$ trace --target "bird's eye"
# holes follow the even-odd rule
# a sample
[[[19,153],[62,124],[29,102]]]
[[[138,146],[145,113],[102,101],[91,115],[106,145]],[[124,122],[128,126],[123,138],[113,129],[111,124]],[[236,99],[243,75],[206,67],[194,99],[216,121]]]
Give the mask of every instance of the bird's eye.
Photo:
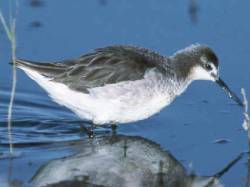
[[[206,63],[205,65],[205,69],[211,71],[212,70],[212,66],[210,64]]]

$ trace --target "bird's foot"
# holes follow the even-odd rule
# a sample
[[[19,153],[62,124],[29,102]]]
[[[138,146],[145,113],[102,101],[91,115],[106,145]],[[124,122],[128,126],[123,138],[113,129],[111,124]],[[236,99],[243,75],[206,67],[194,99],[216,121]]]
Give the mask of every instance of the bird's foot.
[[[93,138],[94,136],[94,128],[95,128],[93,124],[91,127],[86,127],[85,125],[81,124],[80,126],[80,130],[81,132],[85,132],[88,136],[89,138]]]

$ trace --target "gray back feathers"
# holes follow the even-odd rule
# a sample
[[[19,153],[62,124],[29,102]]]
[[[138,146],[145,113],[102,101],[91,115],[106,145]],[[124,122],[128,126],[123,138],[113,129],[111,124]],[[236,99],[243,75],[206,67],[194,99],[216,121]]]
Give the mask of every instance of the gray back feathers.
[[[159,72],[164,73],[170,68],[168,63],[168,59],[162,56],[157,53],[147,49],[131,46],[108,46],[110,47],[101,48],[97,49],[93,52],[82,56],[78,59],[52,63],[35,63],[24,61],[18,60],[16,65],[26,66],[37,71],[41,74],[52,79],[54,81],[63,83],[70,87],[71,89],[88,93],[88,89],[90,88],[103,86],[107,84],[117,83],[123,81],[136,80],[143,79],[144,75],[147,70],[152,68],[156,68]]]
[[[15,61],[18,66],[23,66],[32,69],[54,81],[62,83],[66,85],[71,89],[87,93],[89,88],[100,87],[109,84],[118,83],[124,81],[131,81],[143,79],[145,74],[148,70],[153,68],[164,75],[172,78],[173,76],[179,80],[184,81],[188,76],[194,66],[202,65],[201,56],[204,56],[218,68],[218,59],[213,51],[208,47],[204,45],[192,45],[175,53],[174,55],[168,58],[148,49],[125,45],[115,45],[97,49],[93,52],[83,55],[76,59],[50,63],[36,63],[28,61],[19,60]]]

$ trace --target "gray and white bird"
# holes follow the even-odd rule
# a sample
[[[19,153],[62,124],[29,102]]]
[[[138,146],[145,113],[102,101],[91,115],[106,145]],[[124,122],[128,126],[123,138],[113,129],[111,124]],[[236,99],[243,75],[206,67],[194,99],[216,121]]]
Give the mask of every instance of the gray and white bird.
[[[157,113],[163,108],[168,105],[179,95],[184,92],[191,82],[197,80],[209,80],[217,83],[227,92],[230,97],[240,105],[243,106],[241,101],[228,87],[219,77],[218,66],[219,65],[217,56],[208,46],[196,44],[188,47],[177,52],[171,56],[163,56],[151,50],[134,46],[122,45],[109,46],[97,49],[93,52],[83,55],[76,59],[59,62],[43,63],[39,63],[23,60],[17,60],[15,64],[27,74],[32,79],[38,83],[49,95],[55,102],[68,108],[78,115],[80,118],[92,121],[95,125],[127,123],[145,119]]]

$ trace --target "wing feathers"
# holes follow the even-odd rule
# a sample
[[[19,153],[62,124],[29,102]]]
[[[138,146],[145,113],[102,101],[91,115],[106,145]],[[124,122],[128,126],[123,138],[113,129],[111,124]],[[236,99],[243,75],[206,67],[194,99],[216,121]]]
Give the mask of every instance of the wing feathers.
[[[137,80],[142,79],[146,71],[151,68],[158,68],[160,72],[166,71],[169,67],[168,66],[166,57],[164,57],[154,52],[147,49],[130,46],[111,46],[97,49],[93,52],[82,56],[78,59],[65,61],[62,63],[57,62],[55,63],[34,63],[29,61],[17,60],[17,66],[24,66],[33,69],[42,74],[46,76],[51,77],[53,81],[64,83],[74,90],[80,91],[88,93],[88,89],[95,87],[99,87],[108,84],[117,83],[123,81],[133,80]]]
[[[16,62],[17,67],[22,67],[31,69],[36,71],[43,75],[48,77],[52,77],[64,72],[66,67],[61,64],[49,63],[40,63],[29,61],[17,59]]]

